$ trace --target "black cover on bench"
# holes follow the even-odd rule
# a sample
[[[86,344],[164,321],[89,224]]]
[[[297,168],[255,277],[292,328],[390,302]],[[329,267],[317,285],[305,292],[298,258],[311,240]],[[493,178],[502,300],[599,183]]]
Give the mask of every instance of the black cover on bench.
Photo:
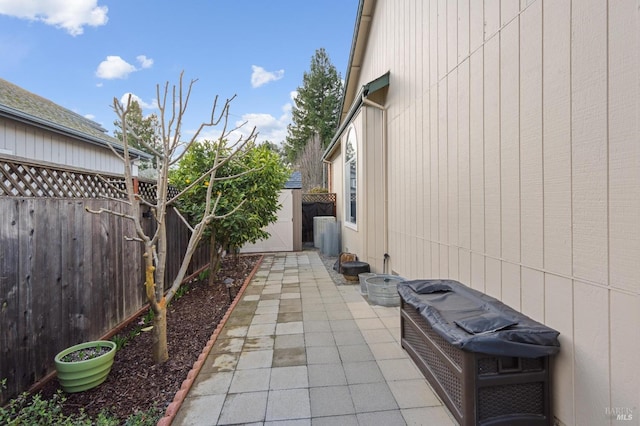
[[[558,332],[516,311],[496,299],[453,280],[414,280],[398,283],[398,292],[403,300],[417,310],[432,328],[449,343],[466,351],[505,356],[533,358],[556,354],[559,350]]]

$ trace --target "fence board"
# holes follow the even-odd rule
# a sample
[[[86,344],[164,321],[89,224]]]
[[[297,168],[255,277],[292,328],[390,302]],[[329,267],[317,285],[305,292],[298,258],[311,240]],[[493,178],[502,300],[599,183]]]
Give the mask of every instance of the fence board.
[[[90,266],[98,267],[100,265],[93,265],[93,238],[92,234],[93,230],[93,221],[95,216],[86,212],[82,217],[82,224],[84,232],[80,234],[78,240],[83,245],[83,250],[80,254],[82,260],[81,269],[80,282],[76,283],[75,294],[76,311],[75,333],[72,337],[72,343],[76,343],[89,340],[91,335],[89,331],[92,307],[92,297],[96,291],[95,284],[92,280],[92,270]],[[92,200],[87,200],[85,206],[94,209],[98,207],[96,203]],[[92,291],[85,291],[86,288],[92,289]]]
[[[31,274],[33,327],[30,333],[30,343],[39,345],[41,356],[36,355],[34,369],[36,375],[45,375],[48,369],[48,359],[52,359],[56,352],[56,343],[58,339],[58,333],[62,325],[59,318],[60,304],[60,294],[58,290],[58,284],[61,275],[60,268],[61,263],[60,254],[62,248],[60,235],[58,203],[51,199],[44,199],[44,202],[33,202],[33,225],[34,255],[33,270]]]
[[[18,272],[19,276],[18,280],[19,286],[18,295],[18,300],[19,312],[21,320],[18,324],[18,340],[16,343],[19,350],[19,362],[24,362],[28,369],[18,370],[19,376],[18,380],[22,383],[27,383],[31,381],[36,377],[33,371],[34,362],[33,355],[29,348],[33,346],[31,339],[33,325],[32,296],[32,279],[31,274],[33,270],[33,256],[34,244],[33,237],[34,233],[33,224],[33,219],[34,211],[33,200],[22,200],[20,207],[21,211],[18,218],[20,243],[19,246]]]
[[[17,362],[19,355],[15,345],[18,340],[18,319],[20,318],[18,292],[18,273],[17,268],[19,256],[18,250],[19,244],[18,220],[19,200],[8,200],[0,206],[0,234],[2,238],[0,242],[0,378],[6,378],[8,382],[17,383]]]
[[[70,329],[68,325],[71,323],[71,316],[69,308],[69,304],[73,297],[73,283],[76,267],[77,257],[74,252],[75,242],[76,239],[74,231],[75,217],[75,207],[78,202],[70,200],[67,200],[62,208],[64,220],[60,221],[60,238],[65,244],[60,253],[61,272],[60,289],[61,298],[60,321],[64,325],[59,332],[58,338],[63,341],[69,341],[70,337]]]
[[[122,315],[124,311],[122,302],[123,298],[122,275],[121,271],[122,259],[122,251],[117,248],[117,240],[122,239],[121,232],[122,234],[121,218],[114,215],[110,215],[108,229],[110,230],[109,247],[109,262],[107,275],[111,285],[104,286],[112,291],[108,296],[112,301],[106,317],[109,324],[117,324],[119,315]],[[115,205],[114,210],[118,212],[122,212],[121,205]]]

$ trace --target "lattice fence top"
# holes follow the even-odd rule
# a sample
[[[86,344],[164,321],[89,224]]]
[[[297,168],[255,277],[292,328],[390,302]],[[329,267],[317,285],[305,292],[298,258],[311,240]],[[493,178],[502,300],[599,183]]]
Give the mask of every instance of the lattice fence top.
[[[69,198],[102,198],[121,199],[126,198],[125,181],[123,176],[107,175],[53,167],[52,166],[22,162],[15,162],[0,158],[0,196],[34,197]],[[155,200],[156,190],[156,182],[139,181],[139,192],[142,198],[151,201]],[[177,189],[170,186],[169,197],[177,195]]]
[[[155,200],[157,186],[155,181],[147,181],[139,180],[139,185],[138,192],[144,199],[151,200]],[[178,189],[169,185],[167,198],[172,198],[178,194]]]
[[[323,202],[324,203],[336,203],[336,193],[303,193],[302,196],[302,202],[305,203]]]

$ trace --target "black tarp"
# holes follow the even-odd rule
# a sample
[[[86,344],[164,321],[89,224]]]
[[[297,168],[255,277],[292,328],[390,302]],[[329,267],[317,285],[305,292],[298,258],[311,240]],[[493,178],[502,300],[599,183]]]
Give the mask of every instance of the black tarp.
[[[415,280],[398,283],[398,291],[401,297],[406,303],[415,308],[432,328],[436,332],[451,344],[464,350],[502,356],[533,358],[555,354],[559,351],[558,332],[518,312],[496,299],[453,280]]]

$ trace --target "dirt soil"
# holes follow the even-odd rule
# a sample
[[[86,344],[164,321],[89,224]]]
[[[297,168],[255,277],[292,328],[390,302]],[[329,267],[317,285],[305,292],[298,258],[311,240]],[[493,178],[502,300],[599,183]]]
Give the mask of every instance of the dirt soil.
[[[235,297],[240,288],[259,260],[261,256],[240,256],[238,266],[231,257],[226,257],[216,277],[216,285],[210,286],[207,278],[203,281],[195,280],[187,284],[188,288],[187,292],[179,298],[172,301],[168,309],[168,348],[170,360],[160,365],[155,365],[152,360],[150,332],[142,332],[133,338],[116,354],[112,369],[106,381],[92,390],[74,394],[66,394],[67,399],[64,406],[65,414],[77,413],[82,407],[91,417],[105,409],[122,420],[135,413],[157,407],[164,413],[165,408],[169,405],[221,319],[230,305],[230,296],[225,283],[232,279],[231,296]],[[118,336],[129,336],[144,323],[144,315],[133,321],[118,334]],[[55,378],[44,386],[42,393],[44,397],[53,395],[59,387]]]

